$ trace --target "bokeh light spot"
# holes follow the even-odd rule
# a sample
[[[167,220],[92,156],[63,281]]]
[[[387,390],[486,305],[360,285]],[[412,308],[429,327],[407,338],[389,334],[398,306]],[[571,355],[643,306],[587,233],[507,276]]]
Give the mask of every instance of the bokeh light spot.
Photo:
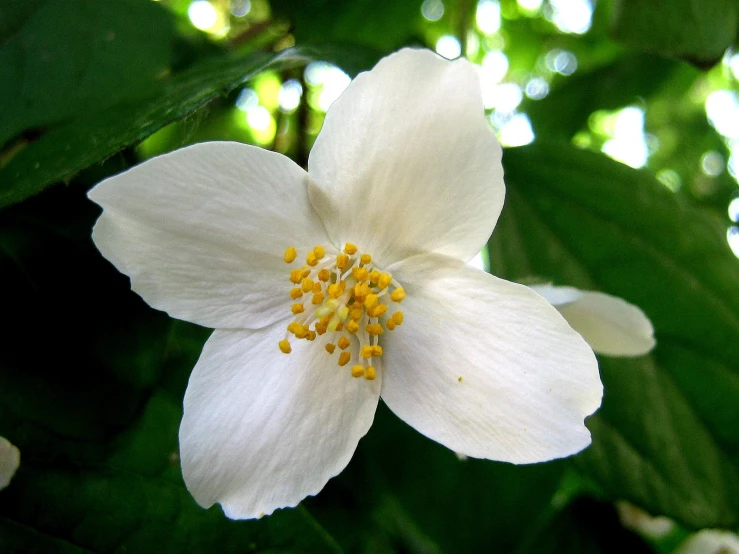
[[[739,222],[739,197],[732,199],[729,205],[728,209],[728,213],[731,220],[735,222]]]
[[[436,52],[440,55],[448,59],[455,59],[460,56],[462,51],[460,42],[457,38],[451,35],[444,35],[438,39],[435,48]]]
[[[476,15],[476,23],[478,28],[483,34],[488,35],[498,32],[501,26],[501,15],[500,5],[497,0],[482,0],[477,4]]]
[[[526,114],[520,113],[509,118],[507,122],[503,124],[498,133],[498,138],[502,145],[512,147],[525,145],[534,141],[535,135],[529,119]]]
[[[543,99],[549,92],[549,83],[544,79],[540,77],[532,77],[526,81],[524,89],[526,96],[535,100]]]
[[[681,178],[677,172],[671,169],[663,169],[657,172],[656,177],[667,189],[673,192],[677,192],[680,188],[682,184]]]
[[[643,129],[644,119],[644,113],[639,107],[628,107],[616,113],[614,125],[613,138],[605,142],[601,150],[610,157],[634,168],[642,167],[647,163],[648,151]]]
[[[703,173],[711,177],[715,177],[721,174],[725,167],[725,162],[723,157],[718,151],[707,151],[701,158],[701,169]]]
[[[193,26],[201,30],[209,30],[218,22],[218,14],[214,6],[208,0],[196,0],[191,3],[188,9],[188,16]]]
[[[588,31],[591,25],[593,6],[589,0],[550,0],[545,10],[545,16],[557,26],[562,31],[566,33],[582,34]]]
[[[422,16],[429,21],[437,21],[443,17],[445,9],[444,5],[442,0],[424,0],[424,1],[421,7]]]
[[[735,256],[739,257],[739,226],[733,226],[728,229],[727,234],[727,240]]]
[[[278,100],[281,111],[288,113],[292,113],[299,106],[303,91],[302,85],[296,79],[290,79],[281,85],[278,95]]]

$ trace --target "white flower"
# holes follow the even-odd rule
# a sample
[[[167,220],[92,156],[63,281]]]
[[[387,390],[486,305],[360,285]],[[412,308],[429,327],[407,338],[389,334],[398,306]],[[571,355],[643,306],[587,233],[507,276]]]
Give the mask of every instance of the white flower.
[[[504,281],[464,264],[487,242],[505,198],[499,145],[486,124],[477,73],[467,61],[449,62],[425,50],[405,50],[381,60],[372,71],[359,75],[331,107],[311,153],[307,172],[282,155],[235,143],[203,143],[159,157],[98,184],[89,197],[104,208],[92,235],[100,251],[131,280],[133,289],[151,305],[179,318],[215,328],[189,380],[180,432],[181,459],[186,486],[203,507],[220,502],[229,518],[255,518],[315,494],[347,465],[359,441],[371,425],[380,396],[397,415],[425,435],[464,455],[521,463],[536,462],[574,454],[589,444],[591,438],[582,420],[600,405],[602,388],[593,351],[546,301],[525,286]]]
[[[569,323],[590,345],[596,353],[614,356],[638,356],[646,354],[655,346],[654,331],[651,323],[642,310],[620,298],[594,291],[585,291],[570,287],[553,286],[549,283],[530,287],[556,307]]]
[[[9,484],[20,464],[20,453],[17,447],[16,447],[6,439],[4,437],[0,437],[0,490],[6,488]]]
[[[674,554],[739,554],[739,535],[724,530],[705,529],[693,535],[682,543],[676,550]]]

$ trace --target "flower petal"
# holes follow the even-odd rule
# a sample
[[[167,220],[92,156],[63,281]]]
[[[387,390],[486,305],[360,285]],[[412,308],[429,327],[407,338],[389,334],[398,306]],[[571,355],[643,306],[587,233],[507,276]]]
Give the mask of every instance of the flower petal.
[[[385,335],[384,355],[385,369],[382,398],[397,415],[422,433],[456,452],[470,456],[519,463],[532,463],[574,454],[590,444],[590,435],[582,420],[600,406],[602,389],[596,360],[591,349],[550,304],[527,287],[502,280],[480,271],[438,256],[418,256],[393,269],[393,275],[404,285],[407,295],[403,303],[405,318],[401,327]]]
[[[288,246],[308,249],[327,240],[325,230],[306,196],[307,174],[289,159],[281,155],[238,143],[213,142],[194,145],[153,159],[102,182],[89,192],[89,197],[105,210],[93,229],[93,240],[105,257],[131,279],[133,289],[153,307],[166,311],[172,316],[211,327],[258,328],[285,316],[289,269],[282,257]],[[285,287],[275,286],[275,280],[286,283]]]
[[[257,331],[216,330],[207,343],[190,379],[184,401],[184,415],[180,430],[180,445],[183,473],[187,487],[201,506],[208,507],[217,502],[221,503],[227,516],[235,519],[260,517],[278,508],[297,505],[304,497],[315,494],[348,464],[359,440],[371,426],[379,397],[381,371],[374,382],[351,377],[350,368],[337,366],[337,354],[330,355],[324,350],[327,334],[311,342],[295,339],[289,356],[280,352],[276,343],[285,337],[285,321]]]
[[[418,253],[437,252],[467,261],[478,252],[489,237],[502,207],[505,193],[500,145],[486,123],[478,76],[473,65],[465,60],[450,62],[427,50],[406,49],[382,59],[372,71],[358,75],[330,109],[309,157],[309,172],[315,186],[310,187],[311,200],[324,221],[334,243],[354,242],[385,266]]]
[[[558,308],[570,325],[583,336],[583,337],[597,353],[615,356],[638,356],[646,354],[655,346],[654,331],[651,323],[642,310],[620,298],[595,291],[581,291],[583,297],[575,302]]]
[[[583,295],[581,291],[574,287],[558,286],[554,286],[550,284],[542,284],[540,285],[531,285],[530,288],[540,295],[544,297],[549,303],[558,308],[571,304],[581,299]]]
[[[6,488],[9,484],[20,464],[20,453],[17,447],[16,447],[6,439],[4,437],[0,437],[0,490]]]

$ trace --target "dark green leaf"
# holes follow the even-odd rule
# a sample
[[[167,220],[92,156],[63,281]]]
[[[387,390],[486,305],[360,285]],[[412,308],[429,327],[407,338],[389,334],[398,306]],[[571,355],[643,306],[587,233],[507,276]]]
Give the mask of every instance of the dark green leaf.
[[[588,421],[593,433],[593,445],[577,458],[580,469],[595,480],[613,499],[624,498],[654,514],[663,514],[695,527],[738,525],[739,519],[739,376],[736,361],[739,357],[739,264],[727,246],[724,231],[708,213],[686,206],[647,173],[635,171],[603,157],[567,145],[535,145],[506,151],[504,157],[508,194],[505,210],[489,244],[493,271],[508,278],[521,279],[532,276],[551,279],[557,284],[599,290],[619,296],[643,308],[656,328],[657,347],[650,356],[634,360],[602,357],[600,363],[605,389],[603,408]]]
[[[704,68],[710,67],[719,61],[725,51],[736,40],[739,21],[739,7],[734,0],[614,0],[612,12],[612,33],[615,39],[633,48],[675,58],[682,58]]]
[[[159,84],[150,91],[147,100],[127,101],[54,128],[19,152],[0,172],[0,181],[4,186],[0,193],[0,207],[11,205],[38,193],[50,184],[69,178],[84,168],[101,161],[126,147],[137,143],[168,124],[188,116],[211,100],[234,89],[264,69],[285,67],[305,63],[306,59],[298,50],[289,50],[276,55],[261,53],[243,55],[225,56],[194,68]]]
[[[420,7],[422,2],[418,0],[397,1],[393,0],[358,0],[351,2],[340,0],[274,0],[270,3],[275,16],[291,21],[294,26],[294,33],[299,45],[305,43],[318,44],[327,42],[356,44],[374,47],[386,53],[401,46],[413,35],[421,17]]]
[[[0,145],[23,131],[45,127],[114,105],[122,100],[142,97],[155,82],[170,71],[174,30],[171,18],[162,7],[153,2],[138,0],[121,0],[113,2],[101,2],[97,0],[69,0],[62,2],[48,0],[38,4],[22,25],[0,47]]]

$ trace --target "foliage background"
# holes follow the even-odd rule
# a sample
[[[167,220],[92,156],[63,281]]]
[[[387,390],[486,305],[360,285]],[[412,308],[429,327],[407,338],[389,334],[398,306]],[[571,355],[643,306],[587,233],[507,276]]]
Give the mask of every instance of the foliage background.
[[[0,354],[0,433],[21,448],[22,464],[11,485],[0,493],[0,550],[4,552],[339,552],[672,552],[693,531],[707,527],[739,530],[739,263],[728,245],[739,241],[737,167],[739,55],[732,51],[739,24],[739,8],[734,0],[571,0],[403,0],[213,0],[197,14],[190,0],[1,0],[0,5],[0,289],[5,323]],[[209,330],[173,320],[147,307],[92,245],[89,232],[99,212],[84,196],[93,184],[148,157],[206,139],[240,140],[278,150],[304,164],[328,103],[349,78],[405,44],[453,52],[455,43],[487,75],[489,120],[505,145],[506,206],[487,250],[492,273],[522,281],[535,278],[616,294],[640,306],[654,322],[658,346],[650,355],[637,359],[599,358],[606,393],[601,410],[588,421],[594,445],[571,459],[522,467],[487,461],[463,460],[399,422],[381,403],[376,422],[347,469],[316,497],[256,522],[227,521],[217,507],[202,511],[184,489],[177,456],[177,431],[186,381]],[[655,534],[636,523],[632,506],[675,520],[667,531]]]

